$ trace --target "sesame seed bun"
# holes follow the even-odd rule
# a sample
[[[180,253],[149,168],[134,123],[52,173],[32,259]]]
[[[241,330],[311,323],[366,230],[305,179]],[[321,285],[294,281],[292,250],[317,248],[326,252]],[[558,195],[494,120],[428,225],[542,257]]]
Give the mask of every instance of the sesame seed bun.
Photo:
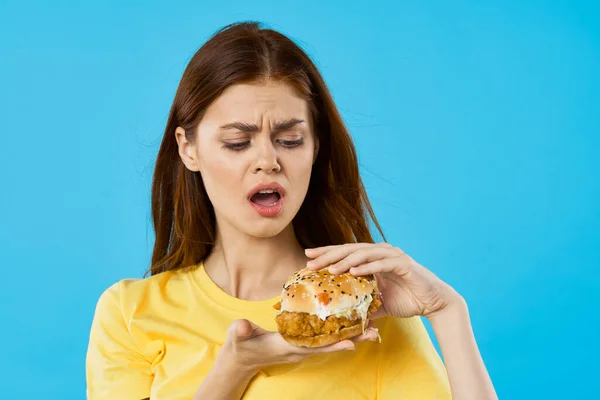
[[[309,270],[305,268],[290,277],[284,286],[282,293],[281,306],[282,311],[302,312],[326,317],[340,310],[347,310],[374,294],[376,290],[376,281],[372,277],[356,277],[348,273],[337,275],[330,274],[327,269],[316,271]]]

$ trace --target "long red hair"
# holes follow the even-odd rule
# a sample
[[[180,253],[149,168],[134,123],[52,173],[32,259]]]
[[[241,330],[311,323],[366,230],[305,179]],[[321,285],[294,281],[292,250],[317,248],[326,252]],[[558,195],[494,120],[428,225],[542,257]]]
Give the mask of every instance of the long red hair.
[[[215,240],[216,230],[214,210],[205,190],[201,175],[186,168],[179,156],[175,133],[177,126],[184,127],[187,137],[192,139],[205,110],[230,85],[271,79],[289,83],[308,102],[314,123],[314,130],[320,145],[305,200],[292,223],[299,243],[305,248],[352,242],[374,242],[368,225],[372,221],[383,238],[383,233],[371,206],[359,173],[357,155],[353,142],[322,77],[308,55],[289,38],[271,29],[265,29],[255,22],[244,22],[226,26],[213,35],[194,55],[185,69],[172,105],[156,161],[152,185],[152,213],[155,241],[149,273],[152,275],[197,264],[211,252]]]

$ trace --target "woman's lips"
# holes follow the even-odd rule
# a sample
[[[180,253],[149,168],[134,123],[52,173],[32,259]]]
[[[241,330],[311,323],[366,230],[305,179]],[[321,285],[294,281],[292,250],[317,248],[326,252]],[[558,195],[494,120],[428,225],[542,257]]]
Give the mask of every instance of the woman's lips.
[[[260,183],[251,190],[248,196],[248,201],[258,214],[264,217],[273,217],[277,215],[281,212],[283,205],[285,194],[286,192],[282,185],[276,182],[271,182],[269,183]],[[259,203],[253,201],[253,198],[257,199],[256,195],[261,191],[265,199]],[[270,198],[271,192],[275,192],[279,199],[273,202],[270,200],[276,200]]]
[[[283,186],[276,182],[272,182],[268,183],[260,183],[255,186],[247,195],[247,196],[249,200],[252,196],[261,191],[268,190],[273,190],[277,192],[278,192],[281,197],[284,197],[286,192],[285,188]]]
[[[273,217],[278,215],[282,210],[284,199],[281,195],[279,199],[275,204],[269,205],[264,205],[253,202],[250,198],[249,201],[250,205],[254,208],[257,213],[264,217]]]

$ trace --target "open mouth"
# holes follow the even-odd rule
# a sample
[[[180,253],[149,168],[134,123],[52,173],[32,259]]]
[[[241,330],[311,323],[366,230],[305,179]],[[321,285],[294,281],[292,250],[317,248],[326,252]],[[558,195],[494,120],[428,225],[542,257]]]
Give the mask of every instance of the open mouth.
[[[250,202],[263,206],[273,206],[277,205],[281,198],[280,193],[276,190],[260,190],[250,197]]]

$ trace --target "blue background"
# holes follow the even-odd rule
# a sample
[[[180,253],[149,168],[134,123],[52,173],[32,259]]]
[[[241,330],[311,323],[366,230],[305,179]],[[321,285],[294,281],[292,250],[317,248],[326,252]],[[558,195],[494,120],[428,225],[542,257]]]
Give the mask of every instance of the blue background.
[[[166,2],[44,2],[3,0],[0,4],[0,264],[2,272],[0,393],[4,399],[83,399],[85,391],[84,359],[95,302],[106,286],[125,277],[141,277],[148,265],[153,237],[149,216],[149,188],[153,161],[175,90],[188,59],[215,30],[233,21],[259,19],[297,40],[318,63],[355,138],[368,191],[390,242],[398,245],[460,291],[469,301],[476,338],[501,399],[589,399],[599,394],[597,382],[600,250],[600,8],[592,2],[570,1],[426,2],[330,2],[304,1]]]

